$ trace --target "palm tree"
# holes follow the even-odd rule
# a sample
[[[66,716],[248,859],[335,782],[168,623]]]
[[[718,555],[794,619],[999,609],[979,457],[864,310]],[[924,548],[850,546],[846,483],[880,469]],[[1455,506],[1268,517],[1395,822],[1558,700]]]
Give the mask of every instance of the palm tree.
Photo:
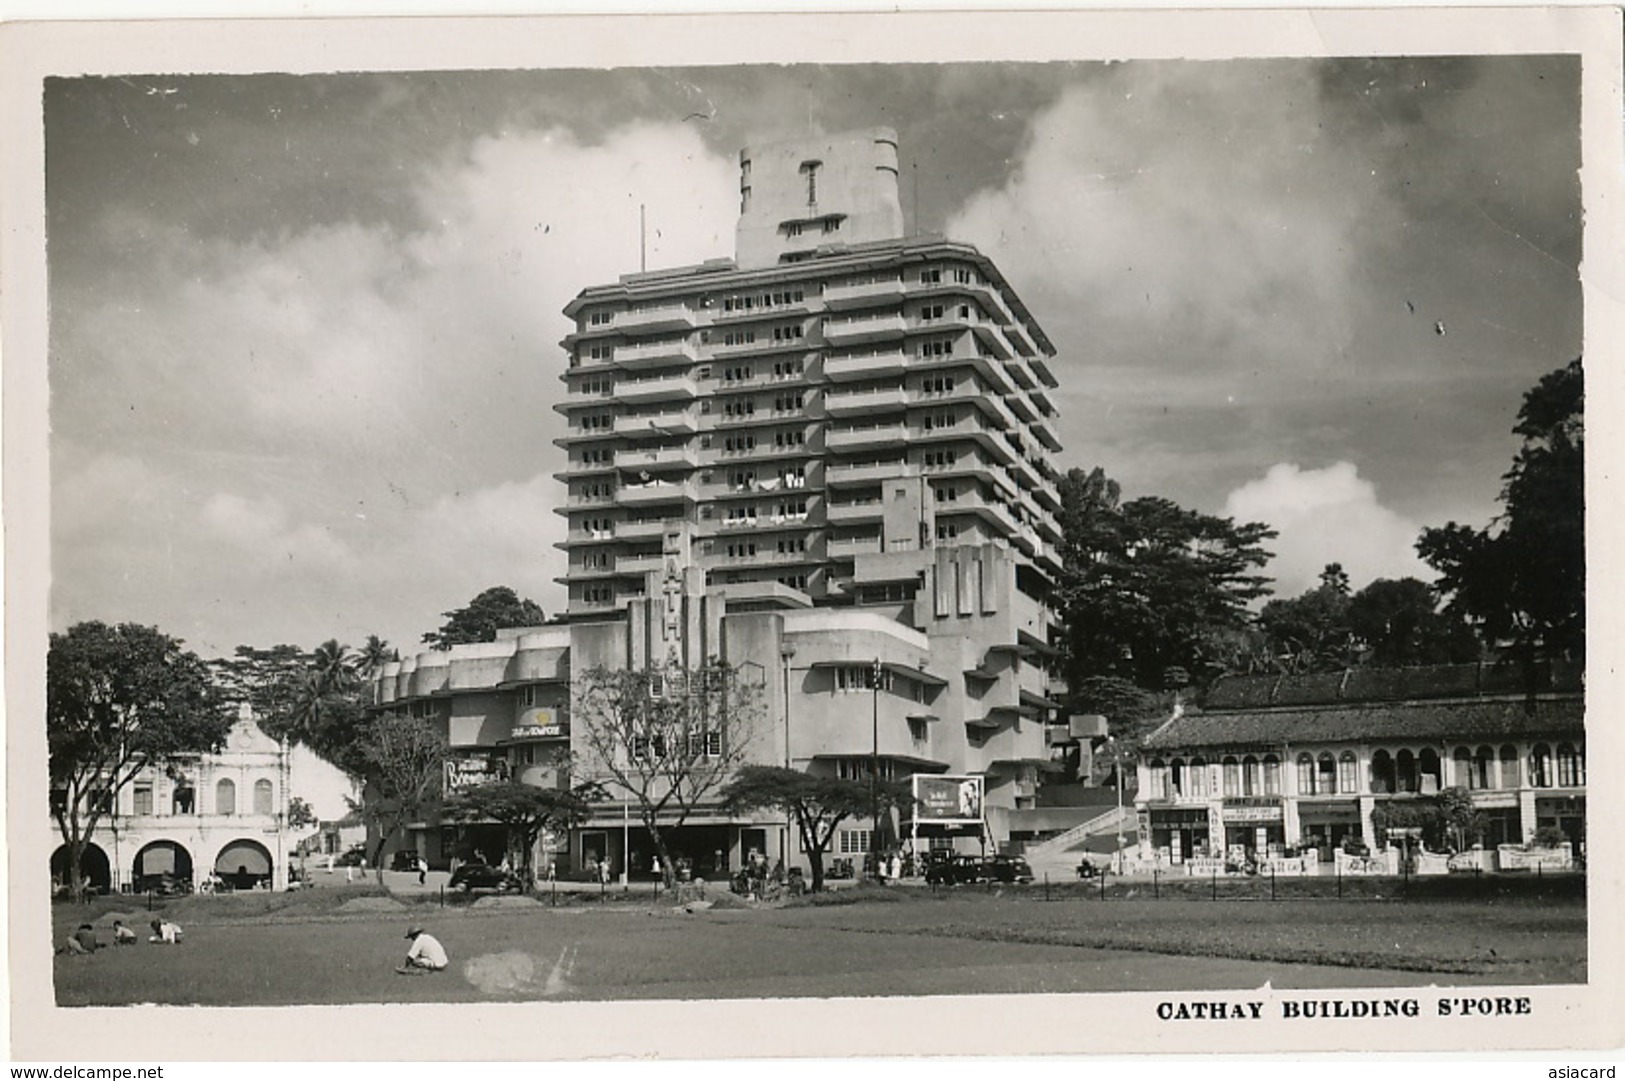
[[[357,678],[357,654],[349,646],[340,644],[336,639],[330,639],[316,648],[312,658],[312,667],[316,683],[321,693],[345,691],[354,686]]]
[[[357,653],[355,667],[357,675],[364,680],[369,680],[376,676],[385,664],[399,660],[398,652],[391,648],[388,642],[375,634],[371,634]]]

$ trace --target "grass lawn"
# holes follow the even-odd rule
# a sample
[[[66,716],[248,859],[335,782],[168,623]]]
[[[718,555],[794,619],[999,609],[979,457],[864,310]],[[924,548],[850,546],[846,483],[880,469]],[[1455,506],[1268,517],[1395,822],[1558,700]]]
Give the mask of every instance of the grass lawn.
[[[56,999],[62,1005],[156,1002],[237,1005],[480,1001],[530,999],[650,999],[1110,991],[1293,987],[1584,982],[1585,910],[1581,899],[1219,901],[1119,894],[1103,901],[1086,890],[1053,891],[1047,904],[1038,890],[860,891],[785,908],[718,907],[689,915],[643,897],[603,906],[584,894],[557,908],[520,899],[443,908],[427,898],[407,904],[367,886],[346,890],[178,900],[164,910],[187,930],[181,947],[140,945],[55,959]],[[429,976],[397,977],[407,923],[420,921],[443,941],[453,961],[450,971]],[[144,933],[147,911],[110,897],[87,909],[63,905],[55,914],[57,942],[82,919],[93,919],[104,937],[116,909]]]

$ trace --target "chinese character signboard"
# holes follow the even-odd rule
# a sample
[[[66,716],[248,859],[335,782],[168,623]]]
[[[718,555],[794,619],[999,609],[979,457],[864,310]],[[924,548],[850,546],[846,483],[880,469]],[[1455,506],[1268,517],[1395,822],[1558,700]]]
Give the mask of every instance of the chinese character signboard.
[[[963,824],[979,824],[982,818],[983,800],[983,778],[979,776],[917,775],[913,777],[913,794],[916,801],[913,812],[914,821],[918,823]]]

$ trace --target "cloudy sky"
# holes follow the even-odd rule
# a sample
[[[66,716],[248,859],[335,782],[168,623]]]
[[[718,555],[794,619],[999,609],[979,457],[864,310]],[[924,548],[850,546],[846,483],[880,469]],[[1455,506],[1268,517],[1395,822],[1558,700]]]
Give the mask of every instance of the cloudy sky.
[[[1411,548],[1422,525],[1490,521],[1522,391],[1580,353],[1578,63],[1570,57],[1469,59],[823,66],[292,76],[124,76],[50,81],[45,95],[51,322],[52,628],[91,618],[155,623],[207,656],[247,643],[357,641],[374,632],[405,648],[485,586],[507,583],[554,611],[561,607],[557,467],[563,305],[582,288],[637,268],[639,205],[647,206],[651,268],[731,255],[739,146],[814,131],[888,124],[899,131],[909,227],[976,243],[996,260],[1057,345],[1063,467],[1103,466],[1131,496],[1148,494],[1278,527],[1277,590],[1299,593],[1326,561],[1342,561],[1357,587],[1376,577],[1424,573]]]

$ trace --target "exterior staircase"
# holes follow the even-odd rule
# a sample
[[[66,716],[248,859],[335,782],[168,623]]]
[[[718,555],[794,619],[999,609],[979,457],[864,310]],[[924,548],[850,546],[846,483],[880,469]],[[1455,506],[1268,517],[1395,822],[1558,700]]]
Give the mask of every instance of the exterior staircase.
[[[1044,841],[1026,846],[1023,854],[1038,881],[1042,881],[1047,874],[1052,883],[1075,878],[1077,865],[1087,851],[1096,853],[1094,860],[1097,866],[1103,866],[1106,860],[1097,846],[1089,846],[1090,840],[1110,836],[1114,843],[1107,848],[1115,847],[1115,838],[1120,826],[1127,840],[1135,836],[1136,818],[1132,807],[1119,808],[1111,807],[1101,814]]]

